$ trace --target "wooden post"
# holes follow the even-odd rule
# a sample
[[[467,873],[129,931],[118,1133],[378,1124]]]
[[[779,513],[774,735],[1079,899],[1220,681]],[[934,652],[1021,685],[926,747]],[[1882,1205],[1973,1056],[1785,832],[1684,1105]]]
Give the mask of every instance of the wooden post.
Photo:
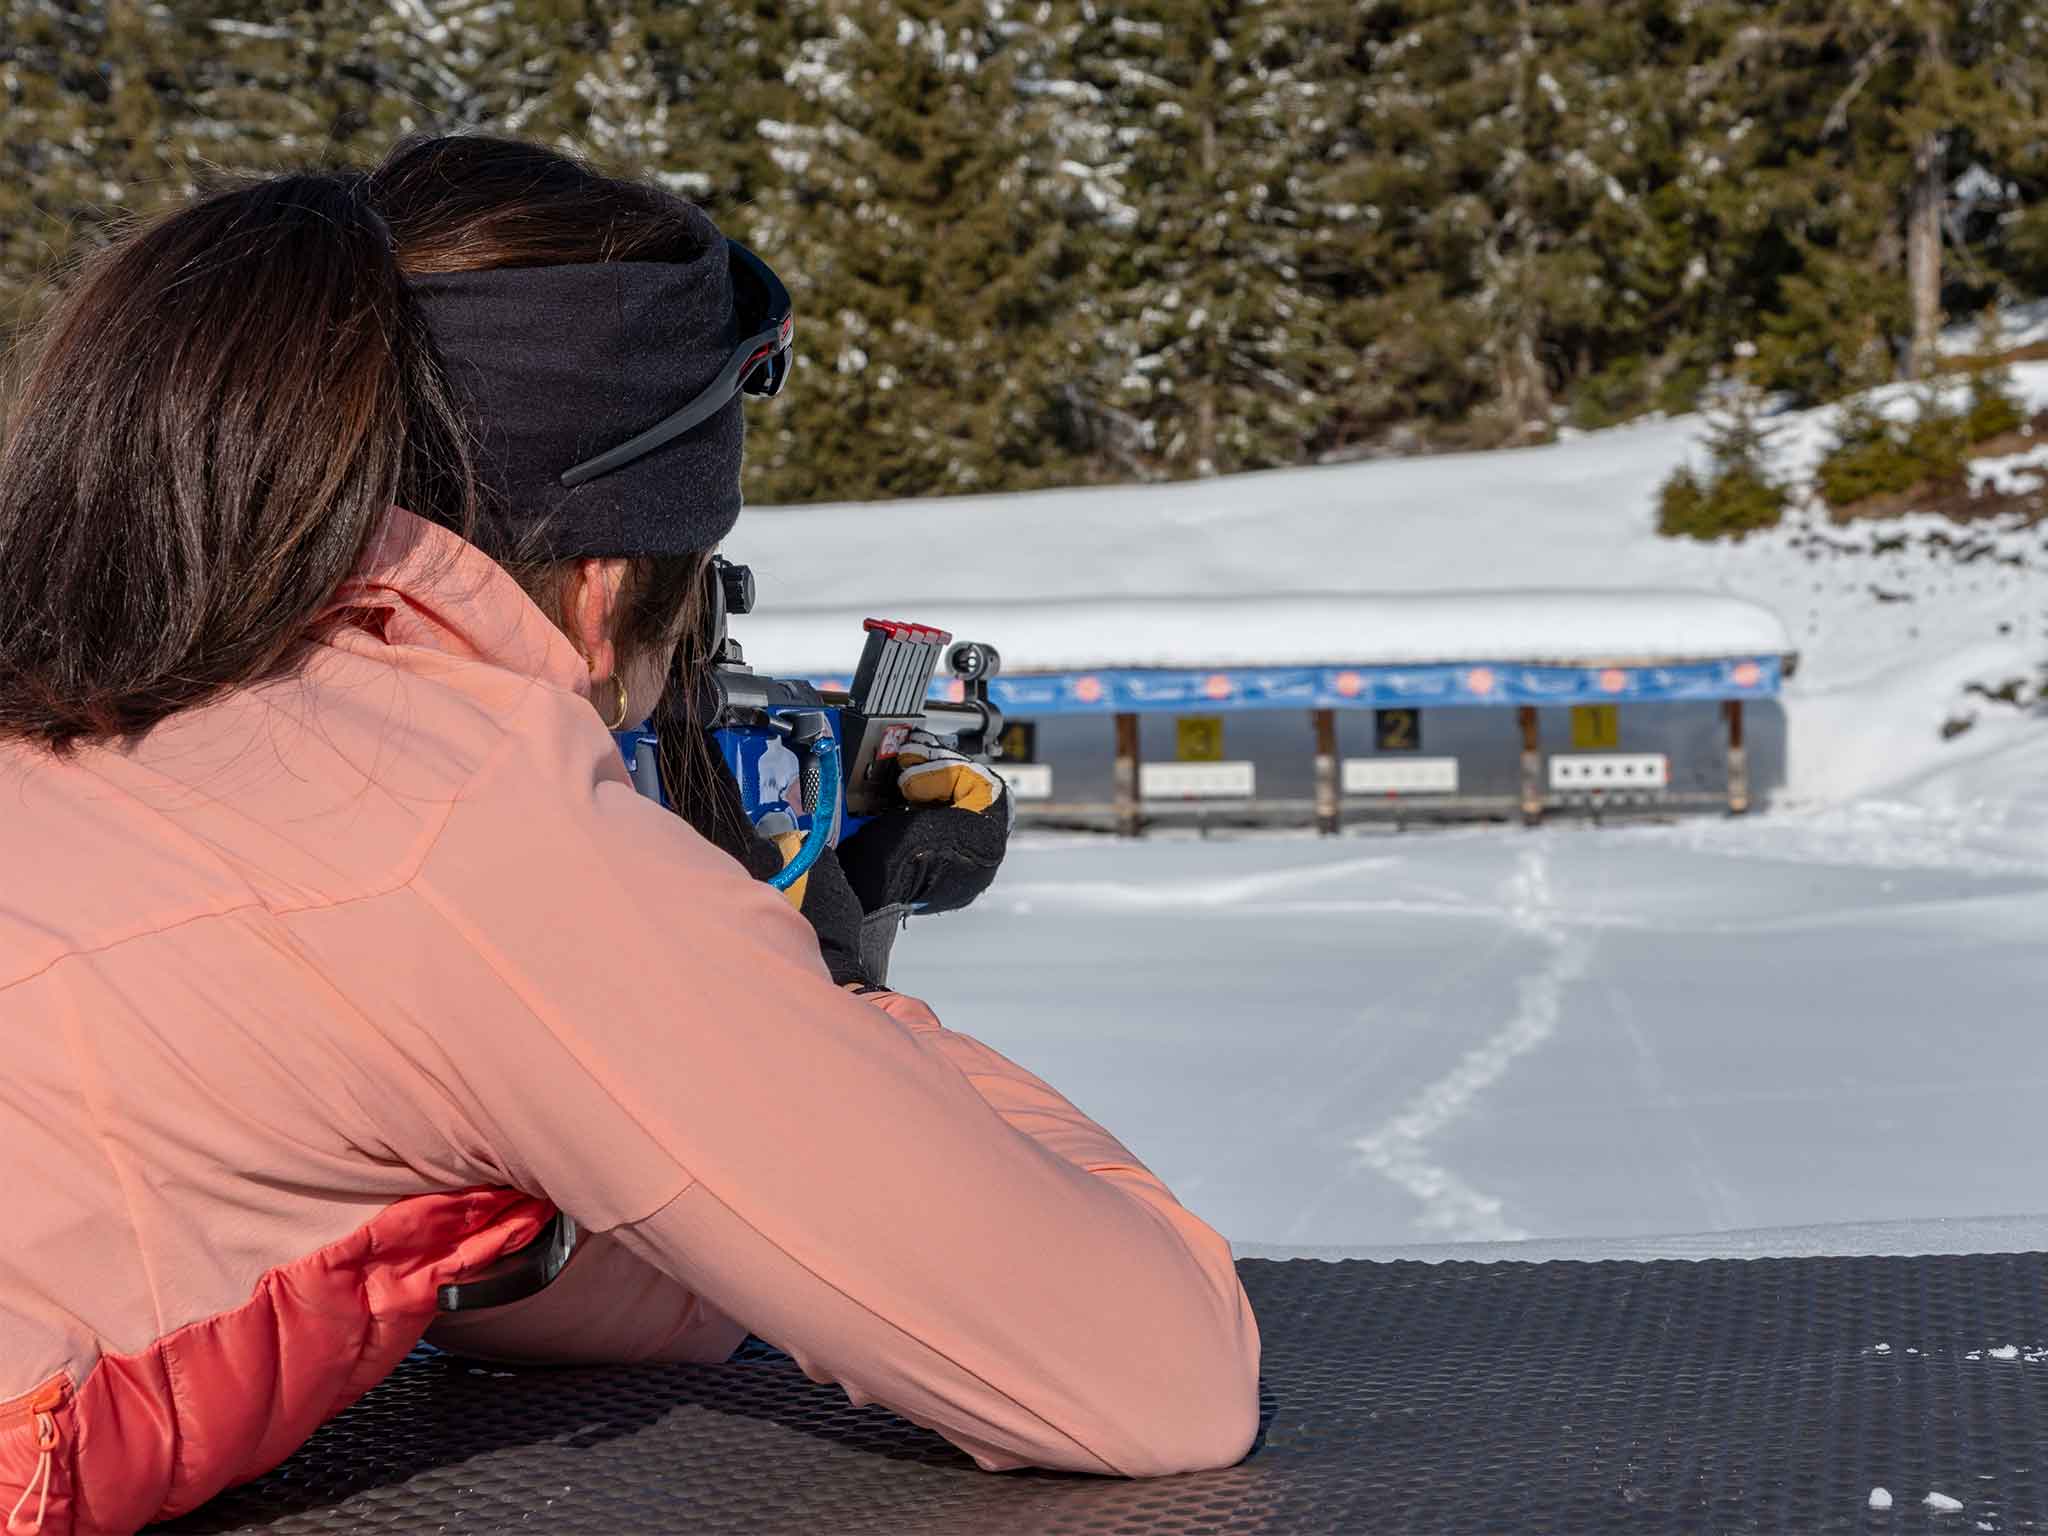
[[[1131,713],[1119,713],[1115,716],[1116,754],[1114,774],[1114,792],[1116,829],[1119,836],[1137,837],[1141,830],[1140,807],[1140,737],[1138,715]]]
[[[1318,830],[1323,836],[1336,836],[1341,828],[1340,777],[1335,712],[1329,708],[1312,711],[1315,739],[1315,808]]]
[[[1521,766],[1521,810],[1525,825],[1534,826],[1541,822],[1544,805],[1544,794],[1542,782],[1542,760],[1538,710],[1532,706],[1521,706],[1518,712],[1522,741]]]
[[[1736,699],[1727,701],[1723,708],[1728,727],[1728,794],[1730,813],[1736,815],[1745,814],[1750,807],[1750,790],[1745,735],[1743,701]]]

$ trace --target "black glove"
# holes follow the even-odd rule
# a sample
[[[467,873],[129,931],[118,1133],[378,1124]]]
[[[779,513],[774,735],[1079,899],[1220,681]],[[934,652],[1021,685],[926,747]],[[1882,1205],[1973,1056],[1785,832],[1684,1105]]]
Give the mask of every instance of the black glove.
[[[875,817],[839,849],[845,872],[869,916],[885,911],[947,912],[966,907],[989,886],[1005,854],[1015,804],[999,774],[921,728],[911,732],[897,754],[897,788],[904,805]]]
[[[939,806],[890,811],[876,817],[843,843],[839,852],[845,875],[865,914],[894,910],[944,913],[966,907],[989,887],[1005,855],[1010,821],[1005,797],[986,812]]]

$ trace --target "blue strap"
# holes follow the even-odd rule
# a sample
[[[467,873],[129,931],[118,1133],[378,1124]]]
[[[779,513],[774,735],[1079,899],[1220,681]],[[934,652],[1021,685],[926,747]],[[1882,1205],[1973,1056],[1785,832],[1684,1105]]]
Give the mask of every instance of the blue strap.
[[[810,749],[818,771],[816,792],[806,810],[812,820],[805,839],[796,856],[768,882],[777,891],[787,891],[811,870],[829,844],[839,797],[839,753],[836,741],[828,731]]]

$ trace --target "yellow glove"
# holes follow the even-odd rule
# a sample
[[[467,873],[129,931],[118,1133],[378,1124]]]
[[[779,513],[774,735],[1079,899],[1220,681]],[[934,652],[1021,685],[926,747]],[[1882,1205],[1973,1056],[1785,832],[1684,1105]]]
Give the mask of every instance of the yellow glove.
[[[988,811],[1003,795],[1005,786],[1001,778],[988,766],[975,762],[926,731],[913,730],[899,751],[897,760],[901,768],[899,788],[906,802],[913,808],[949,806],[978,813]]]
[[[839,864],[862,911],[871,918],[886,911],[949,912],[967,906],[990,885],[1005,855],[1015,813],[1015,801],[1000,777],[928,732],[913,730],[897,752],[902,806],[874,816],[838,848]]]
[[[805,834],[799,830],[790,830],[773,835],[768,839],[782,856],[782,861],[785,868],[794,860],[805,842]],[[782,892],[794,909],[801,911],[810,876],[808,872]]]

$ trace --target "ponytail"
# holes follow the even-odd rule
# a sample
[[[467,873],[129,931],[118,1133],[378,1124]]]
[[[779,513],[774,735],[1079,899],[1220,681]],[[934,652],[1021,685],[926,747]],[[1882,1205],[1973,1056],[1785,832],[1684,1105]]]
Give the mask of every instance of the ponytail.
[[[226,191],[155,221],[91,260],[39,329],[0,460],[0,739],[27,738],[63,753],[81,740],[135,739],[176,710],[291,669],[312,637],[307,626],[359,560],[385,509],[396,500],[465,532],[475,518],[475,495],[464,431],[402,281],[389,227],[370,201],[371,179],[358,172],[279,176]]]

